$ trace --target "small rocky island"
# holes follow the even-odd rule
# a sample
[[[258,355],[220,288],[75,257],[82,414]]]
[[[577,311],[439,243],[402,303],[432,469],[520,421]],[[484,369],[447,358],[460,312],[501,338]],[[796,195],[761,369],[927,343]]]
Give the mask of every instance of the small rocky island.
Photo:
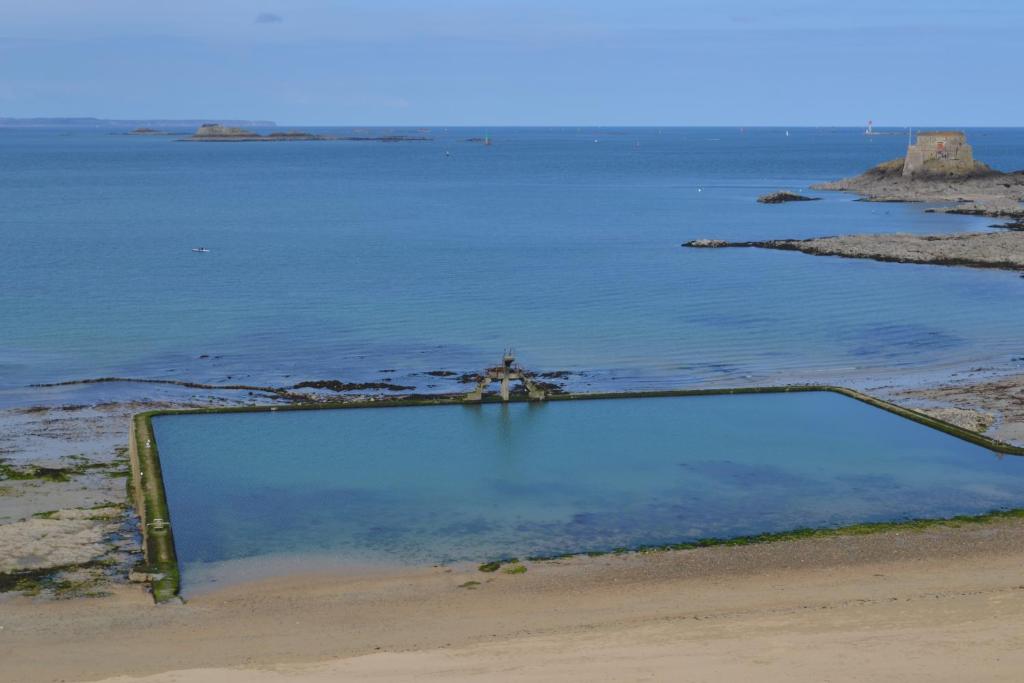
[[[169,132],[147,127],[138,127],[126,133],[126,135],[137,136],[165,136],[174,135],[174,133]]]
[[[788,239],[736,242],[712,239],[692,240],[681,245],[690,248],[749,247],[803,252],[808,254],[862,258],[882,261],[1024,270],[1024,171],[1008,173],[998,171],[975,159],[963,133],[958,131],[918,133],[917,142],[908,146],[906,157],[881,164],[856,177],[815,185],[812,189],[855,192],[866,201],[895,202],[949,202],[951,206],[928,210],[943,212],[1008,218],[1012,221],[999,227],[1007,228],[1007,232],[980,232],[945,235],[869,234],[818,238],[802,240]]]
[[[418,141],[430,140],[430,138],[417,136],[399,135],[365,136],[341,136],[316,134],[303,131],[286,131],[261,134],[244,128],[227,126],[215,123],[207,123],[200,126],[191,137],[180,139],[184,141],[213,142],[260,142],[315,141],[378,141],[385,142]]]
[[[935,211],[997,217],[1024,218],[1024,171],[1004,173],[974,159],[972,149],[962,132],[957,131],[919,132],[916,143],[909,145],[905,157],[883,163],[858,176],[812,186],[816,190],[844,191],[859,194],[865,201],[886,202],[942,202],[955,204]]]
[[[779,191],[767,194],[758,197],[757,202],[767,204],[777,204],[791,202],[795,202],[816,201],[820,199],[816,197],[809,197],[796,193],[785,191]]]
[[[323,136],[301,131],[274,132],[265,135],[240,127],[225,126],[217,123],[207,123],[200,126],[191,137],[183,139],[188,141],[221,142],[262,141],[307,141],[330,140],[335,138],[328,136]]]

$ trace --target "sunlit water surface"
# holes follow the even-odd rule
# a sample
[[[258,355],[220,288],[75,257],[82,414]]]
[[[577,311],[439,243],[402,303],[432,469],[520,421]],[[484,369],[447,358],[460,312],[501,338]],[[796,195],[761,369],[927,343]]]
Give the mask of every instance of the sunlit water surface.
[[[882,376],[932,368],[1007,362],[1024,355],[1024,280],[1008,272],[878,263],[755,250],[684,250],[679,243],[692,238],[758,239],[897,230],[924,233],[987,229],[992,220],[924,213],[921,205],[859,203],[850,195],[811,192],[822,201],[769,206],[754,202],[761,193],[846,176],[903,153],[903,135],[868,137],[853,129],[643,129],[435,129],[429,141],[203,144],[92,131],[0,130],[0,395],[31,383],[113,375],[283,385],[305,379],[390,380],[426,391],[450,390],[455,383],[417,374],[434,369],[477,370],[511,344],[533,369],[586,371],[572,380],[577,388],[650,388],[834,378],[870,372]],[[1006,129],[968,130],[978,157],[1006,170],[1024,166],[1024,131]],[[465,141],[486,132],[495,143],[489,147]]]

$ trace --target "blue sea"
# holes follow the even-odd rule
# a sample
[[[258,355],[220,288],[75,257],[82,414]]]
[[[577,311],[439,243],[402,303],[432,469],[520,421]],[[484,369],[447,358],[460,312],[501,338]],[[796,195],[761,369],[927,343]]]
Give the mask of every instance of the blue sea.
[[[653,545],[812,527],[977,513],[1024,505],[1024,458],[1004,458],[974,445],[835,393],[786,394],[585,400],[560,402],[164,416],[153,419],[186,593],[220,582],[312,569],[385,567],[455,563]]]
[[[579,389],[640,389],[892,376],[974,366],[1010,367],[1024,352],[1024,279],[1010,272],[881,263],[758,250],[686,250],[681,242],[703,237],[746,240],[889,231],[936,233],[989,229],[990,219],[924,213],[924,205],[866,203],[846,194],[809,192],[822,201],[769,206],[754,201],[762,193],[848,176],[904,153],[906,135],[865,137],[860,129],[678,128],[436,128],[373,132],[430,136],[422,142],[188,143],[169,137],[137,137],[92,130],[0,130],[0,395],[31,401],[26,385],[108,376],[283,385],[310,379],[389,380],[425,391],[449,391],[454,382],[418,374],[432,370],[473,371],[493,363],[509,345],[529,369],[576,371],[569,385]],[[1005,171],[1024,167],[1024,129],[968,129],[977,157]],[[466,141],[488,134],[491,147]],[[352,134],[343,128],[316,132]]]

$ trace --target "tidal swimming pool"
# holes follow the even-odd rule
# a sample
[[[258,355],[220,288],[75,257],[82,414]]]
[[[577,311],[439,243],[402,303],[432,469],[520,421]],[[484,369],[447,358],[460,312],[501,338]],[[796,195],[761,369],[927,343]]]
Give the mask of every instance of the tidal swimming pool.
[[[997,508],[1024,507],[1024,457],[1004,456],[844,396],[827,392],[639,398],[521,403],[155,416],[153,420],[185,592],[228,576],[258,576],[314,567],[404,566],[601,550],[854,523],[983,513]]]

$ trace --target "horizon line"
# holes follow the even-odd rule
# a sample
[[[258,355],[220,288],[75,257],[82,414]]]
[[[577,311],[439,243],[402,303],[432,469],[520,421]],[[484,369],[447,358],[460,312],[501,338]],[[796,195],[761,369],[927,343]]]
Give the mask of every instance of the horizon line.
[[[664,129],[679,128],[725,128],[778,129],[867,128],[867,122],[854,124],[844,123],[795,124],[777,123],[604,123],[372,123],[279,123],[270,118],[250,117],[165,117],[153,116],[108,118],[95,116],[0,116],[0,127],[15,127],[11,123],[54,122],[68,121],[67,127],[72,127],[75,120],[86,120],[110,124],[129,124],[137,122],[192,123],[198,122],[217,123],[228,122],[235,123],[242,122],[279,128],[300,126],[313,127],[381,128],[604,128]],[[1009,129],[1024,128],[1024,125],[927,123],[910,125],[905,124],[873,125],[873,130],[910,130],[928,128],[996,128]]]

